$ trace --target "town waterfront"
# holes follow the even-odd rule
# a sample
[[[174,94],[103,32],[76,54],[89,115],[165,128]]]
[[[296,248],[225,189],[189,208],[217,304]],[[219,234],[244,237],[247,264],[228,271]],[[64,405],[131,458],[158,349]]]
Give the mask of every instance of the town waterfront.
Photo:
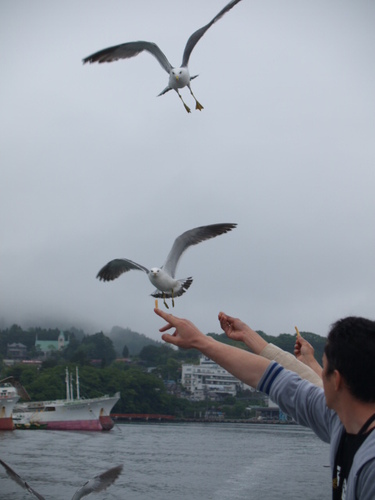
[[[68,500],[86,480],[115,465],[124,464],[124,470],[117,482],[106,491],[89,497],[94,499],[161,500],[273,500],[277,498],[292,500],[322,500],[331,498],[329,459],[329,446],[318,439],[311,431],[294,425],[233,424],[225,423],[131,423],[115,425],[111,432],[82,432],[31,430],[21,430],[0,432],[0,458],[9,464],[19,475],[48,500]],[[0,466],[0,500],[27,500],[31,496],[7,477],[4,470]]]

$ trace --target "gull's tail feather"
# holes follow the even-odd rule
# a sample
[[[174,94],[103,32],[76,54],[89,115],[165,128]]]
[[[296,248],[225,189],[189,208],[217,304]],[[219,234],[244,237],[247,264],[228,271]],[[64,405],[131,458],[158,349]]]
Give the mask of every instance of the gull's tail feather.
[[[169,298],[178,297],[185,293],[191,285],[193,281],[193,277],[190,277],[184,280],[177,280],[181,283],[181,287],[178,291],[170,292],[164,292],[157,290],[152,294],[151,295],[152,297],[159,298]]]

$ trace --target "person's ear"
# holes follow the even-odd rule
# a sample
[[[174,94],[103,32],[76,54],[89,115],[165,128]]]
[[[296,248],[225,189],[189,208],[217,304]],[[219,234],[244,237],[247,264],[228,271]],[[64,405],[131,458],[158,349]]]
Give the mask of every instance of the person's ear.
[[[334,388],[337,393],[342,387],[344,383],[344,380],[342,376],[338,370],[334,370],[333,374],[332,374],[334,378]]]

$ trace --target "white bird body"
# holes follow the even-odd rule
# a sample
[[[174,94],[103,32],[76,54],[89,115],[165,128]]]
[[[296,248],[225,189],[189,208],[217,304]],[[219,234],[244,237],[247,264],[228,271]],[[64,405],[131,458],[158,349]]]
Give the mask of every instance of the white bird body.
[[[192,276],[185,279],[176,279],[175,274],[178,262],[184,252],[191,246],[220,235],[230,231],[235,228],[238,224],[228,223],[221,223],[194,228],[183,233],[175,240],[171,249],[163,266],[149,269],[142,265],[128,259],[114,259],[107,263],[97,274],[97,278],[104,281],[111,281],[117,278],[122,274],[131,270],[140,270],[146,273],[150,281],[157,289],[151,295],[156,298],[163,298],[165,306],[168,308],[165,298],[171,298],[174,306],[174,298],[183,295],[193,282]]]
[[[182,88],[190,84],[190,75],[189,71],[187,67],[182,67],[180,68],[173,68],[171,71],[169,78],[169,86],[173,89]]]
[[[174,296],[178,296],[178,292],[179,292],[182,286],[181,282],[173,278],[160,268],[152,268],[148,275],[150,282],[159,290],[163,292],[168,292],[173,293]]]
[[[193,93],[190,86],[190,82],[198,75],[190,77],[188,66],[190,56],[192,51],[197,43],[211,26],[236,5],[240,0],[231,0],[210,22],[193,33],[189,38],[186,44],[183,55],[182,62],[180,67],[173,67],[165,55],[155,43],[141,40],[142,41],[129,42],[103,49],[83,59],[83,63],[90,63],[99,62],[97,63],[112,62],[121,59],[127,59],[136,56],[145,50],[154,56],[162,67],[169,75],[169,79],[168,86],[158,95],[160,96],[166,93],[170,90],[175,90],[182,102],[187,112],[190,113],[190,109],[183,100],[181,95],[178,90],[187,86],[196,103],[196,109],[202,110],[203,106],[198,102]]]

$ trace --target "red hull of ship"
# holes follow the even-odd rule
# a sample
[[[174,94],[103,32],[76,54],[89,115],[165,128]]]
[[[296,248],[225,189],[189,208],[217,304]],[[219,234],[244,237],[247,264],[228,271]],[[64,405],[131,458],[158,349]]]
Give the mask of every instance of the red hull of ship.
[[[64,421],[60,421],[48,422],[46,425],[46,429],[51,430],[69,430],[92,431],[98,431],[109,430],[113,428],[114,424],[110,417],[105,416],[98,419],[100,420],[86,420]]]
[[[13,417],[6,417],[4,418],[0,418],[0,431],[3,430],[13,430],[14,428],[14,424],[12,418]]]

